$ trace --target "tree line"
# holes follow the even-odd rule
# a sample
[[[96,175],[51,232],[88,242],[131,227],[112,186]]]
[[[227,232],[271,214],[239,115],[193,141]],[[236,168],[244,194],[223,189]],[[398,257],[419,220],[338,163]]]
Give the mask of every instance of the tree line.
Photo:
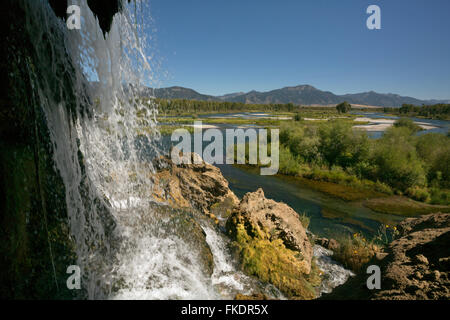
[[[435,119],[439,119],[446,120],[450,119],[450,104],[444,104],[426,105],[418,106],[410,104],[404,104],[399,108],[385,108],[382,110],[386,113],[391,113],[403,115],[413,116],[417,116]]]
[[[221,112],[225,113],[230,112],[254,111],[273,112],[297,112],[305,109],[324,110],[330,111],[332,108],[326,106],[320,107],[312,107],[297,105],[291,103],[281,104],[283,103],[269,104],[249,104],[241,102],[215,101],[187,100],[189,99],[165,99],[155,98],[154,100],[158,107],[160,114],[184,114],[189,113],[193,114],[201,112]]]

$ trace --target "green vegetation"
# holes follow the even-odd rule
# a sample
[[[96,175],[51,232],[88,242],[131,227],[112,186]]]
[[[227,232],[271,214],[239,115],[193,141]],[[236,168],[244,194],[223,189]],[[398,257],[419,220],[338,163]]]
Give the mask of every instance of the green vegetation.
[[[291,298],[306,299],[312,299],[316,297],[316,288],[321,282],[319,274],[320,271],[314,261],[311,262],[311,270],[308,275],[304,260],[298,252],[286,248],[281,239],[271,240],[268,233],[260,232],[251,226],[244,225],[243,223],[238,223],[232,228],[233,232],[232,236],[234,240],[232,244],[234,251],[238,257],[243,270],[248,274],[258,277],[261,281],[272,284],[278,288],[284,294]]]
[[[276,112],[293,112],[300,107],[296,106],[291,103],[285,104],[248,104],[237,102],[211,101],[190,100],[184,99],[157,99],[154,100],[158,105],[161,114],[172,114],[176,115],[189,114],[197,114],[201,112],[211,112],[215,113],[224,112],[222,113],[231,112],[253,111]]]
[[[295,105],[291,103],[283,104],[249,104],[238,102],[214,101],[207,101],[180,99],[164,99],[154,98],[144,102],[144,104],[156,103],[158,106],[159,114],[164,115],[179,115],[192,116],[192,114],[211,113],[253,112],[287,113],[294,116],[294,113],[301,113],[301,117],[315,116],[322,118],[330,116],[328,115],[338,114],[336,108],[324,106],[313,106],[315,107]],[[327,116],[320,116],[320,112],[326,115]]]
[[[422,130],[420,126],[414,123],[414,121],[408,118],[401,118],[394,122],[394,127],[403,127],[407,128],[411,131],[413,132],[417,132]]]
[[[340,113],[346,113],[351,110],[351,105],[346,101],[345,101],[341,103],[336,106],[337,111]]]
[[[379,228],[375,236],[371,240],[367,239],[360,233],[354,233],[353,235],[345,234],[337,237],[339,245],[334,251],[333,258],[343,264],[347,268],[356,273],[360,273],[365,265],[373,258],[373,256],[382,251],[382,248],[387,246],[391,242],[392,242],[399,233],[396,226],[392,226],[383,224]]]
[[[385,108],[382,110],[386,113],[396,114],[417,117],[422,117],[426,118],[446,120],[450,120],[450,104],[443,104],[429,105],[417,106],[410,104],[403,104],[401,108]]]
[[[280,126],[280,164],[279,173],[295,177],[313,188],[348,201],[361,200],[390,196],[394,194],[403,195],[415,200],[431,204],[449,205],[450,199],[450,167],[450,137],[439,134],[427,134],[419,136],[413,134],[422,129],[409,119],[401,118],[379,139],[369,139],[365,132],[352,129],[355,115],[339,113],[348,110],[349,104],[342,103],[343,108],[317,107],[305,107],[288,104],[257,105],[212,101],[199,101],[175,99],[171,100],[156,99],[162,114],[177,114],[177,117],[162,117],[158,118],[160,133],[169,134],[176,128],[183,127],[192,132],[192,127],[183,125],[192,124],[198,113],[258,111],[275,113],[293,119],[287,120],[262,118],[258,119],[226,118],[202,118],[203,124],[225,124],[271,126]],[[433,110],[445,110],[444,105],[436,105]],[[401,112],[409,112],[414,109],[404,106]],[[384,211],[384,206],[377,205],[377,211]],[[434,206],[426,208],[434,213]],[[410,212],[404,205],[405,211]]]
[[[374,244],[374,240],[367,240],[364,236],[359,233],[356,233],[351,236],[347,234],[341,236],[338,239],[339,246],[334,250],[333,258],[337,261],[341,263],[347,268],[351,270],[356,273],[361,272],[364,265],[366,265],[379,250],[378,246]]]
[[[305,178],[304,182],[314,188],[346,200],[377,198],[394,194],[405,195],[419,201],[435,204],[449,205],[450,138],[440,134],[413,135],[417,129],[409,120],[400,120],[379,139],[369,139],[365,132],[352,130],[352,123],[338,119],[319,123],[287,121],[280,124],[280,164],[279,173],[296,177],[300,179]],[[435,211],[436,207],[426,209]]]
[[[305,229],[308,229],[310,222],[310,218],[307,214],[303,212],[304,213],[299,214],[299,219],[302,225]]]
[[[365,201],[364,205],[369,208],[375,211],[383,213],[388,213],[396,215],[405,216],[410,216],[441,212],[445,213],[450,212],[450,206],[433,205],[425,203],[412,200],[405,197],[397,196],[392,196],[392,197],[372,199]]]

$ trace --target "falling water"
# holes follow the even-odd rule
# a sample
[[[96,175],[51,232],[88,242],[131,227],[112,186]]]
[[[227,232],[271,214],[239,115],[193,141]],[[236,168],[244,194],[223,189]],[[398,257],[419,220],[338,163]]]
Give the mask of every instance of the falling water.
[[[153,166],[141,158],[141,147],[136,141],[147,141],[153,155],[159,155],[154,143],[159,137],[156,127],[157,108],[153,101],[139,99],[141,90],[152,80],[154,63],[148,55],[149,33],[143,17],[148,15],[148,3],[144,1],[124,2],[122,11],[114,16],[111,29],[105,36],[85,0],[71,1],[80,7],[82,15],[82,30],[68,30],[64,22],[56,18],[45,0],[25,1],[30,14],[26,28],[39,60],[48,64],[37,66],[37,70],[48,70],[39,75],[31,66],[29,72],[37,94],[36,100],[45,115],[54,152],[54,163],[64,182],[69,222],[83,276],[82,282],[88,298],[143,299],[191,299],[230,298],[237,292],[249,292],[247,277],[235,271],[229,257],[224,255],[225,245],[215,231],[205,226],[208,242],[212,249],[216,268],[212,277],[206,275],[199,263],[199,253],[195,247],[183,241],[158,207],[153,204],[151,190]]]

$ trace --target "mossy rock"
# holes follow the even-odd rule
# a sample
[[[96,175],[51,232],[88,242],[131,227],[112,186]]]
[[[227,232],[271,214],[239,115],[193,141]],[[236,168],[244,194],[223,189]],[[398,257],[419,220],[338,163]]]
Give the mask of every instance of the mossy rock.
[[[239,223],[235,225],[227,224],[230,236],[234,239],[232,246],[232,250],[237,256],[243,271],[250,275],[255,276],[263,282],[270,283],[276,287],[284,294],[290,298],[295,299],[314,299],[317,295],[317,290],[315,287],[319,286],[321,282],[317,266],[313,262],[311,265],[311,270],[309,274],[305,274],[305,262],[298,251],[294,251],[286,248],[281,239],[271,240],[269,235],[257,230],[251,226]]]

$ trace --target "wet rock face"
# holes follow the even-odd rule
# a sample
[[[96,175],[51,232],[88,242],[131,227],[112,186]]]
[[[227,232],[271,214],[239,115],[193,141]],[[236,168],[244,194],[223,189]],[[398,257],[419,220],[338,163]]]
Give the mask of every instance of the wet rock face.
[[[35,52],[26,26],[29,13],[25,10],[27,1],[9,0],[3,2],[0,23],[0,34],[3,41],[0,51],[0,77],[2,85],[0,89],[0,177],[0,237],[0,299],[41,299],[60,298],[71,299],[80,294],[66,289],[67,267],[76,263],[74,243],[71,239],[67,219],[64,184],[54,166],[52,158],[53,153],[45,117],[35,98],[36,93],[28,70],[36,69],[38,59]],[[65,88],[60,90],[68,95],[72,88]],[[31,21],[39,26],[43,21]]]
[[[104,33],[109,32],[111,25],[113,17],[121,8],[122,0],[87,0],[88,4],[92,12],[97,16],[99,20],[99,24]],[[65,18],[67,15],[66,11],[69,4],[67,0],[49,0],[49,3],[56,15],[60,18]]]
[[[49,21],[36,20],[35,12],[30,12],[30,4],[37,4],[37,10],[46,10],[49,3],[58,17],[66,17],[67,1],[62,0],[37,1],[33,0],[7,0],[2,3],[0,26],[0,34],[3,41],[0,51],[0,149],[0,228],[0,298],[40,299],[84,297],[84,290],[68,290],[66,286],[67,274],[67,266],[77,264],[75,244],[69,228],[65,196],[66,190],[60,174],[56,168],[53,157],[54,150],[50,137],[50,131],[46,117],[42,109],[38,88],[47,86],[53,89],[47,98],[54,101],[56,106],[58,102],[64,101],[73,118],[70,120],[75,120],[75,103],[73,73],[73,64],[69,56],[52,50],[55,43],[64,43],[64,35],[57,25],[57,18],[50,14]],[[103,13],[97,13],[109,19],[117,12],[114,6],[104,4]],[[107,224],[113,229],[107,208],[99,203],[98,208],[102,215],[109,216]],[[80,184],[80,190],[86,194],[91,191],[85,178]],[[39,46],[36,46],[35,35],[41,33]]]
[[[152,214],[148,216],[148,220],[144,219],[141,224],[143,225],[151,223],[156,216],[160,224],[159,228],[164,231],[167,235],[173,235],[180,238],[192,247],[198,255],[197,261],[199,262],[205,274],[209,277],[212,275],[214,268],[214,262],[211,250],[206,240],[206,235],[199,222],[201,219],[196,213],[191,210],[176,209],[166,206],[154,204],[151,211]]]
[[[450,214],[432,214],[417,218],[407,219],[400,224],[399,228],[401,237],[391,243],[388,249],[389,255],[383,260],[382,277],[382,290],[375,294],[375,299],[450,299],[450,280],[449,276],[450,266]]]

